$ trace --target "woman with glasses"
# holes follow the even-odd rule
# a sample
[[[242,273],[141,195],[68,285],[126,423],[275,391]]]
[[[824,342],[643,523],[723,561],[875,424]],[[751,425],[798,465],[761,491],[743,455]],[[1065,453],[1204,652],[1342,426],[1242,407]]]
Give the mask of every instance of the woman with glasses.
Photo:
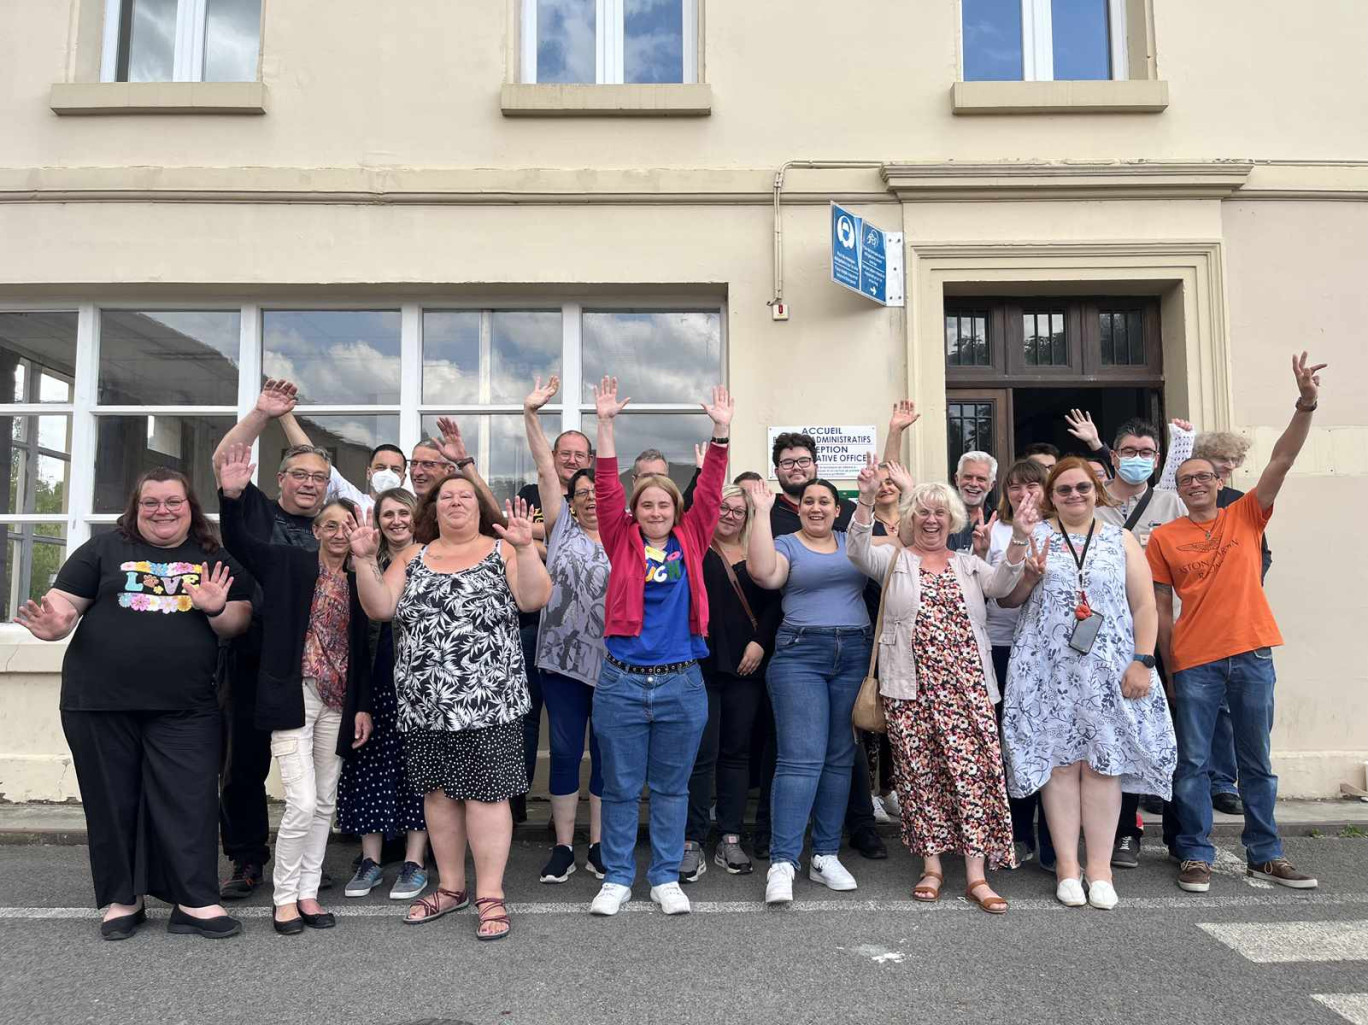
[[[693,882],[707,870],[703,844],[709,830],[709,810],[716,788],[716,820],[720,835],[713,861],[730,874],[749,874],[754,866],[739,843],[748,795],[753,733],[764,705],[765,669],[782,613],[773,593],[757,586],[746,569],[746,549],[754,508],[745,490],[733,484],[722,487],[718,521],[702,565],[709,610],[708,655],[699,661],[707,692],[708,718],[690,779],[685,849],[680,871],[681,881]]]
[[[605,874],[600,844],[603,783],[600,748],[591,723],[594,693],[603,662],[604,603],[610,568],[599,532],[594,470],[585,468],[572,471],[567,482],[560,475],[575,463],[558,457],[549,444],[537,412],[559,391],[560,379],[553,374],[545,386],[536,377],[533,390],[524,398],[524,418],[529,447],[538,471],[538,492],[547,542],[546,568],[553,584],[550,598],[541,613],[535,653],[550,730],[550,792],[555,843],[539,877],[542,884],[564,883],[576,869],[573,841],[587,728],[590,757],[588,872],[601,880]]]
[[[221,515],[225,536],[260,585],[263,595],[261,668],[257,686],[256,726],[271,730],[271,747],[285,791],[285,809],[278,829],[273,874],[273,923],[277,934],[298,935],[305,929],[330,929],[337,923],[316,900],[344,758],[366,743],[371,734],[369,623],[360,605],[355,575],[348,569],[349,533],[355,525],[356,507],[345,498],[326,502],[313,521],[318,552],[267,542],[242,529],[242,500],[227,496],[241,492],[254,469],[247,446],[232,445],[214,466],[222,490]]]
[[[1129,531],[1096,518],[1096,504],[1112,502],[1083,460],[1071,456],[1057,463],[1046,480],[1041,510],[1048,518],[1031,537],[1033,570],[1002,604],[1024,605],[1015,632],[1009,666],[1002,724],[1009,795],[1020,798],[1038,792],[1056,848],[1057,898],[1068,907],[1114,908],[1118,900],[1112,881],[1110,858],[1123,791],[1170,795],[1177,748],[1164,694],[1154,670],[1158,620],[1150,572],[1143,550]],[[1081,824],[1087,848],[1086,874],[1080,869],[1077,840]]]
[[[214,679],[220,640],[242,634],[251,620],[251,579],[218,544],[187,478],[175,471],[159,467],[141,475],[114,530],[92,538],[72,552],[59,571],[54,585],[40,601],[26,601],[14,617],[38,639],[56,641],[72,635],[62,665],[61,720],[81,791],[97,906],[106,907],[100,931],[105,940],[127,939],[146,921],[145,894],[174,905],[167,931],[216,938],[237,935],[242,926],[220,906],[217,877],[218,775],[221,729]]]
[[[404,765],[403,735],[397,730],[397,704],[394,683],[394,643],[391,623],[372,623],[370,631],[372,709],[373,731],[370,741],[344,762],[339,788],[338,831],[361,836],[361,861],[343,893],[348,897],[363,897],[383,882],[382,855],[384,841],[404,833],[407,841],[402,867],[388,894],[391,900],[407,900],[419,896],[427,886],[426,859],[427,837],[422,795],[408,785]],[[372,521],[380,535],[377,563],[385,569],[397,555],[412,546],[416,500],[410,491],[397,487],[380,492],[374,499]]]

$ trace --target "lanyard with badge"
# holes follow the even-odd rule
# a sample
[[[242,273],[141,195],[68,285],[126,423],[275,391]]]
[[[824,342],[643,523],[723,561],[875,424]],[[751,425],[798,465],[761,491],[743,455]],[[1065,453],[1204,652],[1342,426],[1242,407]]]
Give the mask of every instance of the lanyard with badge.
[[[1085,563],[1096,528],[1097,522],[1095,518],[1091,524],[1081,553],[1074,548],[1067,528],[1060,522],[1061,533],[1078,570],[1078,599],[1074,611],[1076,622],[1068,642],[1070,647],[1083,654],[1088,654],[1093,646],[1104,618],[1092,610],[1086,592]]]

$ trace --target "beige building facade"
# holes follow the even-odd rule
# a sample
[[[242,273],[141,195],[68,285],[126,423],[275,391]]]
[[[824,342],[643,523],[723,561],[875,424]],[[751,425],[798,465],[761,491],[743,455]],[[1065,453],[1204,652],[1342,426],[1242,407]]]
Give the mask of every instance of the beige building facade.
[[[1268,592],[1284,633],[1274,750],[1284,796],[1335,796],[1341,781],[1363,786],[1368,752],[1368,669],[1353,640],[1368,608],[1357,587],[1368,560],[1336,522],[1368,501],[1368,101],[1360,79],[1368,16],[1359,0],[1077,0],[943,0],[871,5],[684,0],[46,0],[0,3],[0,390],[11,445],[0,639],[0,800],[63,800],[79,797],[56,713],[62,646],[41,644],[10,623],[15,603],[45,591],[65,549],[111,526],[140,470],[160,462],[186,469],[213,510],[209,453],[270,375],[300,383],[303,424],[354,478],[376,443],[414,444],[441,413],[458,416],[489,478],[506,493],[532,476],[517,411],[534,373],[564,378],[547,426],[592,430],[591,381],[614,372],[634,401],[620,447],[661,446],[683,475],[705,430],[697,404],[708,384],[725,379],[737,398],[732,470],[768,470],[767,427],[784,424],[883,425],[892,402],[910,396],[921,412],[906,454],[919,479],[943,477],[958,450],[987,446],[1005,460],[1031,440],[1066,442],[1060,409],[1090,407],[1108,432],[1126,415],[1174,416],[1248,436],[1253,446],[1235,485],[1252,486],[1296,400],[1288,354],[1304,349],[1330,364],[1312,436],[1277,505]],[[831,201],[903,236],[907,305],[885,308],[830,281]],[[268,430],[257,453],[267,488],[284,439]]]

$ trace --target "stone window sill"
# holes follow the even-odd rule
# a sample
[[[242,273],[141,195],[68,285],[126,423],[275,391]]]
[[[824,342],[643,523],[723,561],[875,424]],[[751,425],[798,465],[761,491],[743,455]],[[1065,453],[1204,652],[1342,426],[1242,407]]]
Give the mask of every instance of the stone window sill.
[[[143,83],[111,82],[107,83],[56,83],[51,87],[50,108],[58,115],[194,114],[265,114],[266,87],[260,82],[161,82]]]
[[[1168,82],[1155,80],[1129,80],[1125,81],[1077,81],[1021,82],[977,81],[955,83],[952,89],[952,108],[955,115],[1142,113],[1161,113],[1168,105]]]
[[[694,117],[709,116],[711,112],[711,88],[706,84],[643,84],[621,85],[573,84],[567,85],[506,83],[501,90],[501,110],[505,117]]]

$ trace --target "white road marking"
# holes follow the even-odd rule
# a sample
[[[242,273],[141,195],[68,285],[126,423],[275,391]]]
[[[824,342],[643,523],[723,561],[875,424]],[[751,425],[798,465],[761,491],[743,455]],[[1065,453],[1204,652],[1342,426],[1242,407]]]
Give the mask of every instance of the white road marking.
[[[1314,994],[1313,999],[1333,1010],[1354,1025],[1368,1025],[1368,994],[1360,993],[1358,994]]]
[[[934,905],[911,900],[824,900],[796,901],[784,907],[772,908],[759,901],[692,901],[694,914],[735,914],[782,915],[796,913],[853,914],[907,912],[919,914],[978,913],[978,909],[964,899],[944,899]],[[1196,909],[1239,909],[1302,906],[1368,906],[1368,893],[1297,893],[1280,888],[1277,892],[1265,895],[1221,896],[1216,893],[1133,898],[1122,895],[1118,910],[1161,911]],[[89,907],[0,907],[0,920],[93,920],[100,914]],[[589,898],[581,902],[509,902],[509,913],[527,915],[588,915]],[[352,906],[339,902],[328,906],[339,918],[403,918],[405,904]],[[1052,898],[1008,898],[1012,911],[1088,914],[1090,909],[1067,909]],[[235,918],[264,919],[272,913],[269,906],[235,907],[229,903],[228,910]],[[647,900],[635,900],[623,907],[622,913],[659,914],[659,910]],[[156,902],[148,906],[154,917],[167,913],[166,907]]]
[[[1317,921],[1249,923],[1198,923],[1198,927],[1251,961],[1258,963],[1318,962],[1368,960],[1368,920],[1355,921]]]
[[[1215,850],[1215,860],[1212,867],[1213,873],[1236,878],[1256,889],[1272,889],[1276,884],[1268,881],[1252,877],[1247,874],[1247,863],[1245,859],[1216,845]]]

